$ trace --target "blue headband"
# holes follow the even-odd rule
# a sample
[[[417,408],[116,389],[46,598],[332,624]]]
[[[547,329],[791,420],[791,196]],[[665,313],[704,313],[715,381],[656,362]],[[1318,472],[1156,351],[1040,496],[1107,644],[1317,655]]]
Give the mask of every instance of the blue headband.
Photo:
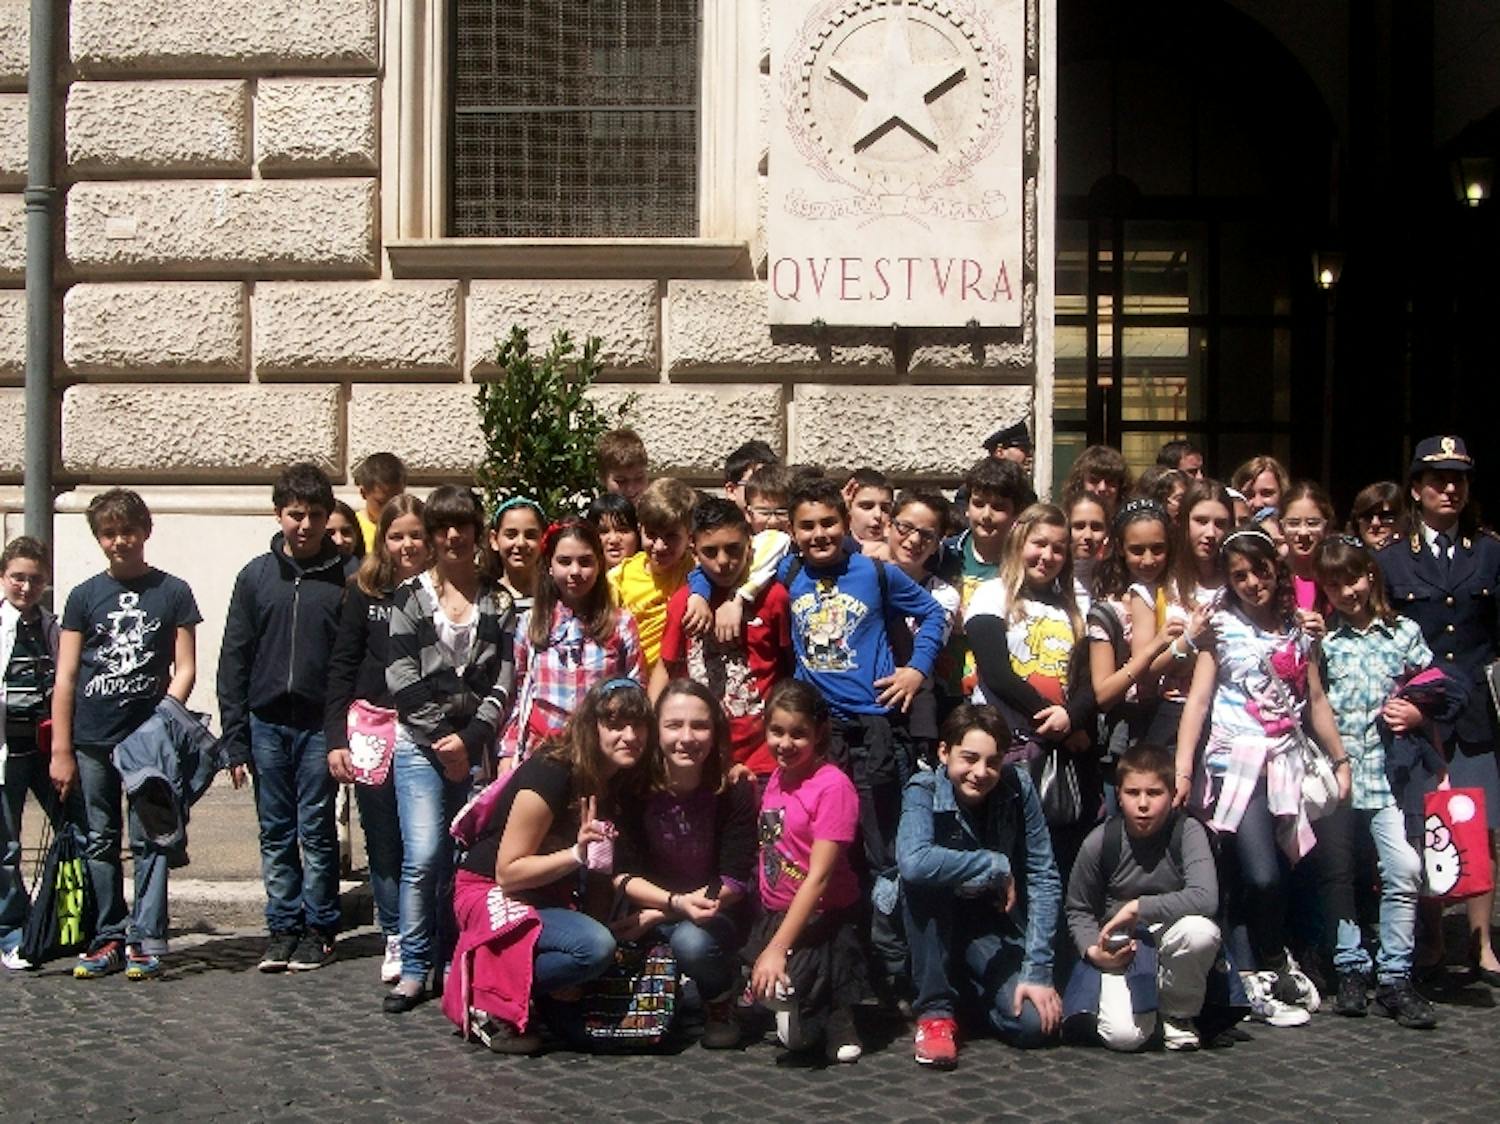
[[[497,524],[506,512],[512,508],[524,506],[532,509],[537,513],[539,520],[545,522],[545,513],[540,504],[535,500],[523,495],[515,495],[503,501],[495,507],[491,517],[491,524]]]
[[[642,685],[636,680],[628,677],[614,677],[603,682],[599,689],[602,697],[607,697],[619,690],[629,688],[640,690]]]

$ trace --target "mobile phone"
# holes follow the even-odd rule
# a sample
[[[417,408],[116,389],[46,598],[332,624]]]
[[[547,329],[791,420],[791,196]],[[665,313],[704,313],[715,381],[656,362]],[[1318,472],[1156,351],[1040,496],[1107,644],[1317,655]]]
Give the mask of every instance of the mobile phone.
[[[1121,931],[1114,931],[1101,938],[1100,946],[1103,951],[1109,953],[1116,953],[1126,948],[1132,940],[1131,934]]]
[[[707,885],[706,896],[709,900],[716,901],[719,897],[722,890],[722,878],[716,875]]]

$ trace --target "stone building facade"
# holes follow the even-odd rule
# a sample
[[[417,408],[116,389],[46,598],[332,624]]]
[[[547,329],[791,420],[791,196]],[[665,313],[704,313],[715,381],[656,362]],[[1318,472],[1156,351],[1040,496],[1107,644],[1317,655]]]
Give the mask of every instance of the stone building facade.
[[[1035,415],[1046,429],[1050,334],[1050,219],[1048,171],[1050,0],[1026,0],[1023,326],[981,331],[770,327],[765,292],[770,0],[704,0],[701,11],[697,238],[478,240],[445,237],[449,4],[440,0],[73,0],[58,5],[62,27],[56,413],[58,594],[98,566],[79,513],[96,490],[119,482],[140,488],[161,518],[148,557],[194,584],[206,615],[199,665],[211,670],[232,574],[272,533],[267,483],[285,463],[310,458],[347,488],[351,465],[377,449],[400,454],[418,484],[467,477],[479,453],[474,385],[495,376],[495,342],[518,322],[543,339],[558,328],[603,338],[605,402],[637,396],[634,416],[658,471],[716,484],[726,452],[748,438],[763,438],[793,461],[875,465],[903,479],[955,480],[996,426]],[[23,450],[24,284],[28,3],[0,0],[0,484],[20,483]],[[3,495],[10,534],[19,529],[17,489]]]

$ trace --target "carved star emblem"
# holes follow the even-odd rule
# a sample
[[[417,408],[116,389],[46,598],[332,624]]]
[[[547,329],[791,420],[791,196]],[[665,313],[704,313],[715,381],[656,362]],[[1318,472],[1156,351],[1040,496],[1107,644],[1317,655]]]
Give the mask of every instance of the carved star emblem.
[[[828,77],[851,91],[864,101],[851,127],[850,139],[855,153],[861,153],[892,130],[900,127],[936,153],[939,149],[937,129],[928,106],[968,75],[961,62],[918,62],[913,58],[909,24],[904,8],[892,7],[886,23],[883,53],[877,58],[835,59],[828,64]]]

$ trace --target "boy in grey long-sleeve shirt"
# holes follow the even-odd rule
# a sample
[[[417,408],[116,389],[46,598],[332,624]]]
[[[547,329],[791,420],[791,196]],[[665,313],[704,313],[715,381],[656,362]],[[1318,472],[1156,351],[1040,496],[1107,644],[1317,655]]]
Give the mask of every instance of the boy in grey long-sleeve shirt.
[[[1213,918],[1218,908],[1218,887],[1215,864],[1206,829],[1195,820],[1172,812],[1174,760],[1164,748],[1137,744],[1120,759],[1117,788],[1122,815],[1095,829],[1084,842],[1070,877],[1065,903],[1068,927],[1081,956],[1101,973],[1097,1028],[1100,1039],[1111,1049],[1136,1050],[1145,1045],[1156,1029],[1158,1011],[1139,1011],[1125,979],[1138,951],[1138,938],[1149,934],[1157,952],[1158,1007],[1167,1049],[1194,1049],[1199,1042],[1191,1021],[1203,1007],[1208,975],[1218,955],[1221,937]],[[1123,946],[1110,943],[1112,933],[1125,940]]]

